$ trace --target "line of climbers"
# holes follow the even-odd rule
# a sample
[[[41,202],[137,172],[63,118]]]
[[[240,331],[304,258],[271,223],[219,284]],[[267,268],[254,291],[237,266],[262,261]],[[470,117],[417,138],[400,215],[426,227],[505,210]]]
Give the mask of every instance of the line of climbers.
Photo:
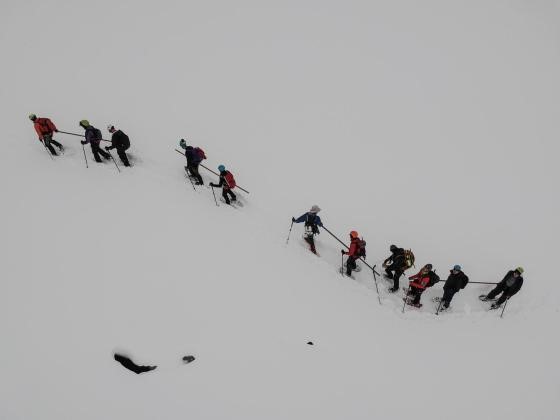
[[[393,286],[387,290],[391,293],[399,292],[399,280],[406,270],[414,266],[415,257],[412,251],[391,244],[390,249],[391,254],[385,259],[382,265],[385,270],[384,277],[388,280],[393,280]],[[521,289],[523,282],[522,275],[524,271],[521,266],[509,271],[490,293],[478,297],[483,301],[493,301],[490,309],[497,309],[508,299],[514,295]],[[407,278],[410,280],[408,288],[404,288],[405,293],[404,300],[407,304],[417,307],[423,306],[420,302],[422,294],[426,289],[433,286],[439,282],[440,278],[433,269],[432,264],[426,264],[414,275]],[[317,254],[314,238],[315,235],[320,233],[319,227],[324,228],[323,223],[318,214],[321,210],[318,205],[313,205],[310,210],[297,218],[292,217],[292,223],[304,223],[303,239],[309,244],[310,251]],[[466,287],[469,282],[469,278],[462,270],[461,265],[454,265],[443,287],[444,293],[441,299],[441,310],[448,310],[455,294]],[[366,257],[366,243],[354,229],[350,234],[350,243],[348,250],[342,249],[340,254],[347,255],[345,274],[350,277],[353,271],[358,271],[357,260]],[[501,295],[496,301],[496,296]]]
[[[112,123],[107,126],[108,132],[112,134],[111,145],[107,146],[103,150],[100,145],[102,141],[108,141],[103,139],[101,131],[97,128],[90,124],[88,120],[80,120],[79,125],[85,130],[81,144],[83,145],[90,144],[92,153],[96,162],[103,163],[101,156],[107,160],[113,158],[108,152],[114,148],[125,167],[131,166],[126,152],[130,147],[130,139],[122,130],[116,129]],[[58,155],[53,145],[59,148],[60,153],[64,151],[63,146],[53,138],[54,133],[58,133],[59,131],[53,122],[48,118],[39,118],[34,114],[30,114],[29,118],[34,124],[39,140],[50,153],[55,156]],[[187,162],[185,169],[188,175],[195,181],[196,185],[204,185],[203,179],[199,172],[199,166],[206,157],[205,152],[200,148],[187,145],[185,140],[181,139],[179,145],[184,149]],[[226,169],[224,165],[218,165],[219,176],[218,183],[210,183],[210,187],[222,188],[222,196],[227,205],[237,201],[237,197],[232,190],[236,187],[236,182],[232,173]],[[73,133],[61,132],[66,134],[77,135]]]
[[[101,131],[90,124],[88,120],[81,120],[79,124],[85,131],[82,146],[89,143],[96,162],[102,162],[100,155],[107,159],[112,159],[108,151],[115,148],[124,166],[131,166],[125,152],[130,146],[129,137],[123,132],[115,128],[113,124],[108,124],[107,131],[112,134],[111,145],[102,150],[99,143],[103,141]],[[393,286],[387,290],[395,294],[399,289],[399,281],[404,272],[414,266],[415,257],[411,250],[406,250],[391,244],[390,249],[391,255],[383,261],[384,277],[393,281]],[[519,267],[514,270],[509,271],[490,293],[478,297],[483,301],[494,301],[490,309],[496,309],[521,289],[523,282],[523,268]],[[431,264],[426,264],[418,273],[408,278],[410,281],[404,299],[406,303],[421,308],[420,298],[423,292],[440,281]],[[311,252],[317,254],[314,236],[320,233],[319,227],[325,228],[318,214],[321,210],[318,205],[313,205],[309,211],[296,218],[292,217],[292,223],[304,223],[304,239],[309,245]],[[39,140],[52,155],[58,155],[53,145],[63,152],[64,146],[52,138],[59,130],[49,118],[39,118],[34,114],[30,114],[29,118],[34,124]],[[465,288],[469,281],[468,276],[462,272],[461,265],[454,265],[445,283],[441,309],[445,310],[449,308],[453,296],[460,290]],[[350,243],[348,250],[342,249],[340,254],[347,255],[345,274],[351,276],[352,271],[358,270],[356,260],[366,257],[366,243],[354,229],[350,234]],[[205,152],[199,147],[187,145],[185,140],[181,139],[179,145],[184,150],[187,161],[186,173],[195,180],[197,185],[205,185],[199,171],[199,166],[206,157]],[[228,204],[238,199],[232,190],[237,186],[234,177],[223,165],[219,165],[219,184],[210,183],[210,187],[221,187],[223,200]],[[495,300],[500,293],[499,299]]]
[[[101,131],[89,123],[89,120],[80,120],[79,124],[84,130],[84,140],[80,141],[82,145],[90,144],[92,153],[96,162],[103,162],[99,155],[108,160],[111,159],[110,150],[115,149],[124,166],[129,167],[130,163],[125,151],[129,149],[130,145],[130,139],[122,130],[116,129],[112,123],[107,126],[108,132],[112,134],[111,145],[105,147],[103,151],[99,145],[103,140]],[[53,122],[48,118],[39,118],[34,114],[30,114],[29,118],[33,123],[39,139],[52,155],[58,155],[52,145],[58,146],[60,152],[64,151],[63,145],[53,139],[53,135],[59,131]]]

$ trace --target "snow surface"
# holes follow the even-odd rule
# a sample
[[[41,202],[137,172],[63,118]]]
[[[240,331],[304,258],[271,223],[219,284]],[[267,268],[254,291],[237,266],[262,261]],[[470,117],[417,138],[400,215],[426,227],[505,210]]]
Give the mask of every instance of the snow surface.
[[[264,2],[6,1],[0,3],[2,153],[0,157],[2,256],[0,306],[0,419],[450,419],[555,419],[560,395],[557,282],[555,276],[559,234],[558,155],[560,44],[558,1],[300,1]],[[497,281],[510,269],[522,264],[526,271],[524,288],[508,305],[503,320],[475,297],[491,288],[473,284],[455,297],[452,311],[436,317],[431,297],[441,295],[440,284],[423,295],[424,308],[401,313],[402,297],[387,294],[388,283],[380,279],[381,307],[369,270],[362,270],[353,281],[339,275],[340,245],[324,231],[318,239],[319,259],[306,251],[298,224],[285,246],[291,216],[298,216],[317,202],[325,225],[343,239],[354,228],[368,241],[368,262],[380,264],[391,242],[415,250],[418,264],[433,263],[442,278],[458,262],[473,281]],[[81,132],[78,121],[85,118],[102,130],[111,122],[131,136],[135,167],[118,174],[111,163],[85,165],[78,137],[56,135],[68,150],[53,162],[37,141],[27,114],[51,117],[61,130]],[[210,168],[223,162],[251,194],[240,194],[246,205],[240,210],[215,205],[209,189],[194,191],[183,175],[184,159],[172,150],[182,136],[205,149]],[[111,359],[116,349],[127,351],[138,363],[159,365],[156,371],[136,376]],[[181,356],[193,354],[197,361],[183,366]],[[203,170],[205,181],[216,179]]]

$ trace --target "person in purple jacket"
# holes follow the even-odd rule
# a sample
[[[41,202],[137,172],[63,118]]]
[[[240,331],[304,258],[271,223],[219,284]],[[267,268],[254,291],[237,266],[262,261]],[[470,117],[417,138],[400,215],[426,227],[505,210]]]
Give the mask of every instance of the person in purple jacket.
[[[187,165],[185,169],[189,175],[193,177],[196,181],[196,185],[202,185],[204,184],[198,168],[202,160],[206,158],[204,151],[198,147],[194,147],[186,144],[186,140],[182,139],[180,141],[180,145],[185,151],[185,156],[187,160]]]

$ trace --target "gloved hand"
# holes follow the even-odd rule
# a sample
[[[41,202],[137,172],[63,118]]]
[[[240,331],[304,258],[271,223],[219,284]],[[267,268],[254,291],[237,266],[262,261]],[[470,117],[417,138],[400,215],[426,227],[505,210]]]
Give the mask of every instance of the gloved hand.
[[[107,145],[104,149],[107,151],[111,150],[110,149],[109,145],[108,147]]]
[[[53,130],[58,133],[60,131],[57,129]]]
[[[217,187],[217,185],[213,183],[208,184],[212,187]]]
[[[345,254],[346,251],[343,249],[341,250],[341,254]]]
[[[84,141],[81,141],[82,146],[83,145],[87,144],[87,141],[83,140]]]
[[[293,216],[292,218],[292,222],[295,222],[296,220]]]

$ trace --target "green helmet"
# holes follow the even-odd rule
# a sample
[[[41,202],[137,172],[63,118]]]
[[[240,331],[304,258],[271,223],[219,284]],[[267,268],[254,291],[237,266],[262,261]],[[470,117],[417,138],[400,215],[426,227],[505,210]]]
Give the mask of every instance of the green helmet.
[[[88,120],[81,120],[79,123],[79,125],[85,128],[89,126],[90,124]]]
[[[38,117],[34,114],[30,114],[29,117],[30,120],[33,121]]]
[[[523,274],[524,270],[522,267],[518,267],[514,270],[517,271],[520,275]]]

